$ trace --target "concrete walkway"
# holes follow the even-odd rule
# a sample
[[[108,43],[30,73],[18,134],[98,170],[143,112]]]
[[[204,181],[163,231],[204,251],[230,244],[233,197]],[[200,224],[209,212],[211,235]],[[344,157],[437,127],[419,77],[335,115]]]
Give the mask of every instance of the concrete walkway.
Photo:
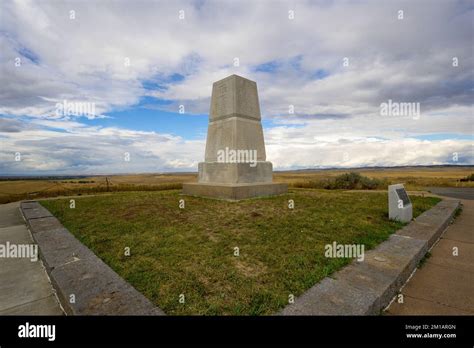
[[[0,257],[0,315],[61,315],[63,314],[38,254],[38,260],[34,263],[28,258],[8,258]],[[33,241],[19,210],[19,202],[0,205],[0,245],[6,245],[8,241],[9,245],[27,244],[33,244]]]
[[[415,272],[413,276],[405,285],[401,292],[403,295],[404,303],[393,302],[385,313],[391,315],[474,315],[474,200],[469,200],[470,197],[464,196],[462,200],[463,208],[462,214],[456,218],[455,222],[447,228],[439,241],[431,250],[431,257],[427,258],[425,264]],[[461,198],[457,191],[455,196],[446,191],[446,196]],[[458,250],[458,256],[453,256],[453,250],[456,246]]]

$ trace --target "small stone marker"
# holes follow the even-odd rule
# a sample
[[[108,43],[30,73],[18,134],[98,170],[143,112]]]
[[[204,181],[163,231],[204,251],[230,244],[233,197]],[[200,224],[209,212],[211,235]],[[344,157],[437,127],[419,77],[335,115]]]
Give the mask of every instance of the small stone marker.
[[[272,183],[272,163],[265,160],[266,156],[257,87],[255,82],[236,75],[231,75],[213,84],[205,156],[205,162],[200,162],[198,168],[199,174],[197,183],[189,183],[183,184],[183,194],[211,197],[235,200],[286,193],[288,184]]]
[[[403,185],[401,184],[397,184],[393,185],[389,185],[388,189],[389,209],[389,218],[392,220],[397,220],[403,222],[408,222],[412,220],[413,214],[413,210],[411,202],[409,198]]]

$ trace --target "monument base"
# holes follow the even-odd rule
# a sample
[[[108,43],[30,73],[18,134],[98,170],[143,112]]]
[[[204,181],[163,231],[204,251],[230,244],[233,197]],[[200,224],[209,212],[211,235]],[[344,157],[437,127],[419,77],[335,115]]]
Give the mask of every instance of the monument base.
[[[230,163],[208,162],[201,162],[198,166],[198,183],[219,183],[232,184],[255,183],[272,183],[272,163],[267,161],[257,161],[253,166],[249,163]]]
[[[257,197],[278,195],[288,193],[288,185],[284,183],[255,183],[235,184],[203,183],[183,183],[183,194],[188,195],[230,200],[239,200]]]

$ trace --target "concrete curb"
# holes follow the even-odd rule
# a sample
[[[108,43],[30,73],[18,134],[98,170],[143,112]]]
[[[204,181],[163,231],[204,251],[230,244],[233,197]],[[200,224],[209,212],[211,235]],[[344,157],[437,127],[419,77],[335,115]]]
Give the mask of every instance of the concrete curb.
[[[456,210],[460,204],[460,200],[443,200],[430,210],[423,213],[414,221],[390,236],[388,240],[382,243],[374,249],[365,253],[365,259],[362,263],[355,261],[334,274],[315,285],[282,310],[278,315],[378,315],[390,302],[410,276],[431,246],[435,243],[452,220]]]
[[[43,262],[60,301],[67,314],[72,315],[166,315],[163,311],[157,307],[123,279],[77,239],[45,208],[35,201],[21,202],[20,209],[31,233],[40,250],[40,256]],[[75,296],[75,303],[70,303],[70,295]]]

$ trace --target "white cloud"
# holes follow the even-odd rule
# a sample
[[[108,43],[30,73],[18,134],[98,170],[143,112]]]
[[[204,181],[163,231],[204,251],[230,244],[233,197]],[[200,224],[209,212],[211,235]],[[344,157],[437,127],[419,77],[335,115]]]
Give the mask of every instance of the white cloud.
[[[469,141],[455,136],[450,140],[422,140],[418,137],[431,134],[472,135],[473,62],[472,55],[472,26],[473,10],[469,1],[399,1],[315,1],[176,1],[92,2],[52,1],[2,1],[0,5],[0,37],[1,55],[0,114],[18,117],[18,122],[30,125],[22,127],[7,120],[0,136],[5,160],[16,148],[31,154],[24,167],[2,165],[5,171],[120,171],[127,168],[114,162],[127,147],[138,153],[132,171],[194,168],[203,155],[203,141],[192,142],[172,135],[87,125],[78,117],[58,118],[55,114],[56,103],[64,100],[95,103],[98,116],[136,104],[145,95],[171,101],[164,108],[174,111],[183,103],[188,113],[208,113],[211,83],[235,72],[258,82],[264,120],[272,119],[279,126],[267,129],[268,157],[282,168],[316,165],[338,165],[339,152],[351,152],[349,165],[431,164],[445,161],[451,151],[469,152]],[[388,100],[420,103],[422,114],[419,121],[380,117],[379,104]],[[162,87],[153,91],[144,88],[143,81],[152,81]],[[255,68],[270,61],[274,65],[271,72]],[[289,9],[295,10],[295,20],[288,20]],[[176,81],[171,78],[175,74],[184,75],[184,80]],[[178,19],[178,10],[185,10],[185,20]],[[296,115],[288,115],[289,104],[295,107]],[[397,20],[398,10],[404,10],[404,20]],[[453,56],[458,58],[460,66],[452,67]],[[349,67],[343,67],[343,57],[349,58]],[[241,62],[239,67],[232,66],[235,57]],[[473,163],[472,156],[465,156],[465,163]],[[58,144],[66,144],[68,150],[60,150]],[[75,11],[75,19],[70,19],[70,10]],[[21,67],[14,66],[19,56]],[[408,151],[414,145],[418,150]]]
[[[0,151],[0,173],[5,174],[16,174],[20,173],[37,174],[53,173],[64,174],[116,173],[135,172],[151,172],[192,169],[197,168],[197,160],[204,151],[205,142],[201,140],[191,141],[175,136],[153,132],[136,131],[109,127],[105,128],[85,126],[72,121],[36,120],[36,127],[19,132],[6,132],[0,127],[3,145]],[[21,161],[15,161],[15,155],[18,151],[21,156]],[[126,161],[126,153],[129,154],[130,161]]]

